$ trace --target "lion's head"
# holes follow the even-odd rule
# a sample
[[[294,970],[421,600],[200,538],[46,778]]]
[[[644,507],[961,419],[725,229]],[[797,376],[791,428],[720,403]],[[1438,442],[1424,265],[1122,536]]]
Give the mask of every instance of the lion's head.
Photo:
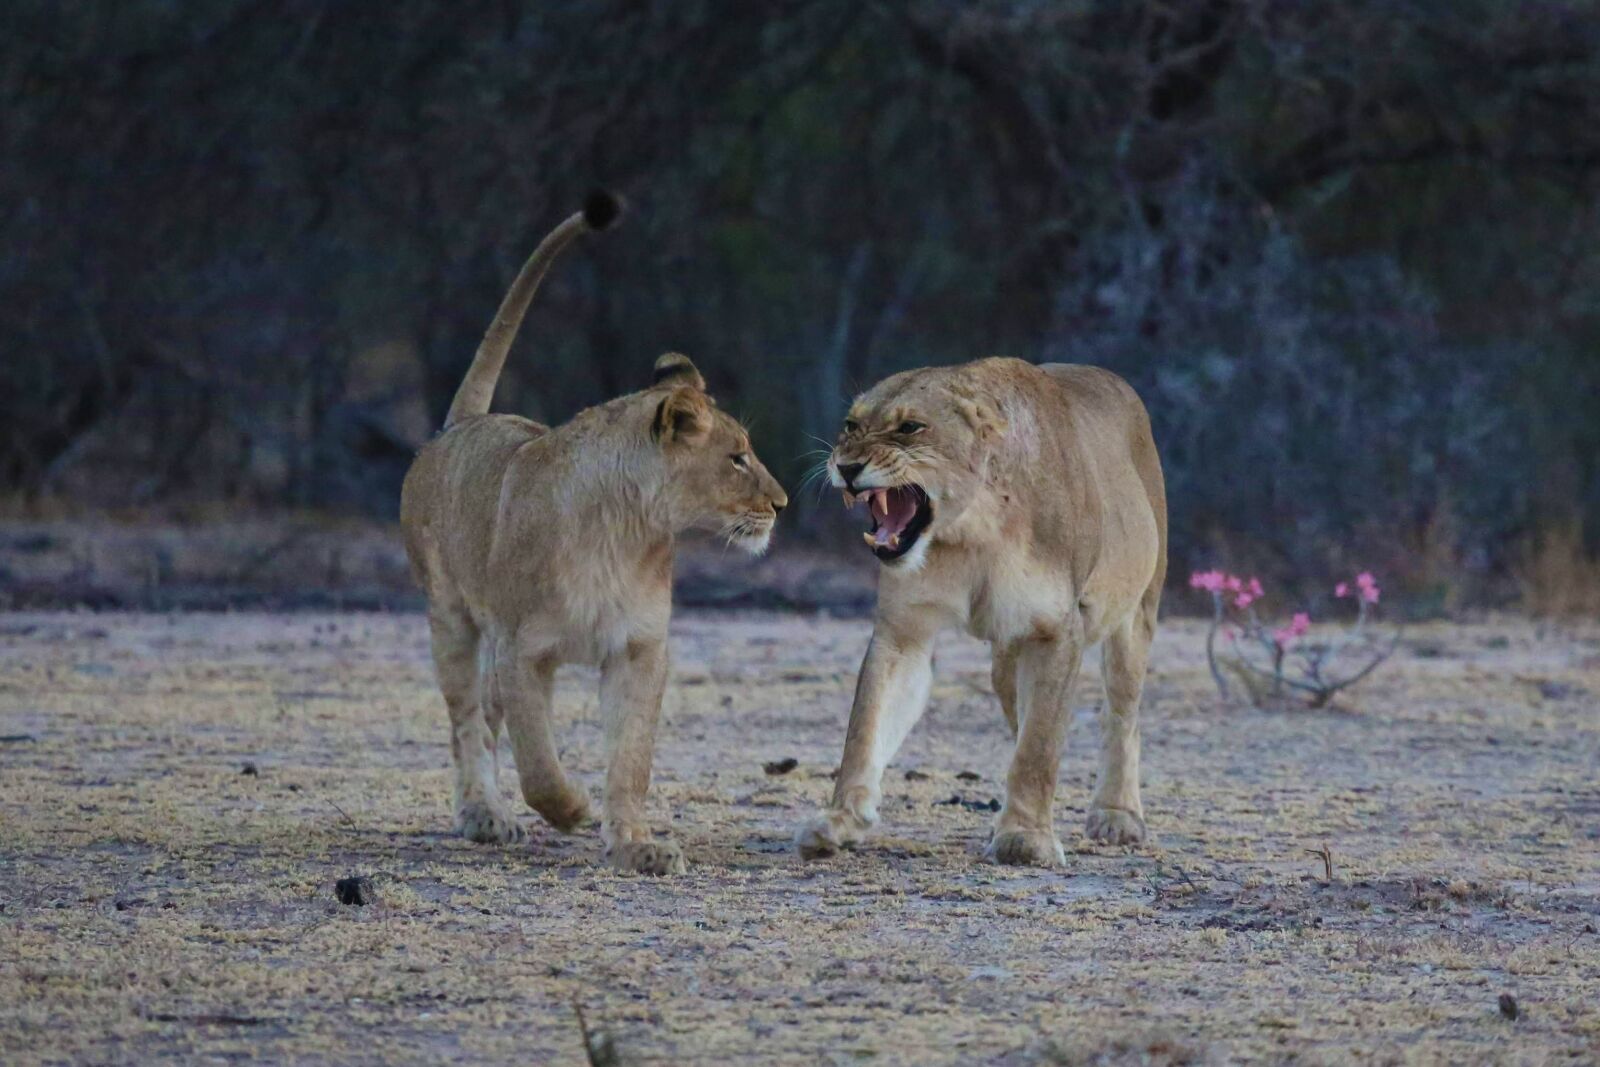
[[[720,410],[706,392],[702,377],[687,357],[672,352],[657,359],[652,397],[659,392],[651,433],[660,446],[667,468],[667,487],[677,525],[715,530],[731,544],[757,555],[766,550],[778,515],[788,503],[786,493],[753,452],[747,431],[733,418]]]
[[[863,537],[881,562],[920,565],[931,542],[952,534],[986,491],[987,460],[993,444],[1006,427],[997,406],[975,383],[968,368],[930,368],[899,373],[877,384],[852,403],[827,465],[833,486],[844,491],[847,506],[866,502],[873,527]]]

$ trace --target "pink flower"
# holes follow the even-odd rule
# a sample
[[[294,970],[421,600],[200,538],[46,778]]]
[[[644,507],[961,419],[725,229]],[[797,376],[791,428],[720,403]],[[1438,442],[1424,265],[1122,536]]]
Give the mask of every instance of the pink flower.
[[[1375,603],[1379,601],[1381,591],[1373,575],[1369,572],[1362,572],[1356,576],[1356,581],[1362,599],[1368,603]]]
[[[1274,640],[1280,649],[1287,649],[1293,642],[1306,633],[1309,628],[1310,622],[1308,613],[1301,612],[1293,615],[1289,624],[1275,631]]]
[[[1235,606],[1242,609],[1247,607],[1257,598],[1249,592],[1239,592],[1234,601]]]
[[[1349,596],[1349,587],[1347,582],[1340,582],[1335,586],[1334,593],[1337,598],[1343,598]]]
[[[1248,588],[1253,597],[1260,598],[1263,593],[1263,589],[1259,579],[1255,577],[1251,577],[1248,581]]]
[[[1224,589],[1225,576],[1219,569],[1209,571],[1195,572],[1191,575],[1189,583],[1191,587],[1215,593]]]
[[[1243,587],[1243,583],[1241,579],[1231,574],[1226,576],[1223,583],[1223,587],[1229,591],[1236,592],[1240,591]]]

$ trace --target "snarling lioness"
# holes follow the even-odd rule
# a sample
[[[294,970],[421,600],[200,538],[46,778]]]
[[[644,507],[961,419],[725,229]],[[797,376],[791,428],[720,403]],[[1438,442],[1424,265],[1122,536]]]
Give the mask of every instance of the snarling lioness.
[[[498,794],[496,750],[502,721],[508,729],[524,800],[553,826],[568,832],[589,819],[589,798],[560,766],[552,731],[552,688],[557,665],[574,662],[598,665],[608,762],[600,827],[609,862],[618,869],[659,874],[682,872],[685,863],[676,843],[654,840],[644,814],[660,703],[668,670],[667,638],[675,535],[691,527],[712,527],[751,553],[764,550],[787,496],[753,453],[745,429],[715,406],[691,361],[675,353],[657,360],[653,386],[584,411],[555,429],[516,416],[487,414],[495,383],[531,298],[555,257],[579,234],[602,228],[618,213],[616,200],[600,193],[548,235],[520,270],[450,407],[443,432],[421,450],[404,482],[400,518],[411,567],[427,594],[434,664],[452,724],[456,825],[463,835],[477,841],[516,841],[523,832]]]
[[[1060,865],[1065,856],[1051,824],[1061,746],[1069,721],[1068,701],[1085,646],[1102,641],[1106,697],[1098,779],[1085,830],[1098,841],[1129,843],[1145,838],[1139,783],[1139,704],[1166,566],[1166,517],[1163,478],[1146,411],[1131,387],[1108,371],[1083,366],[1030,364],[1012,359],[988,359],[960,366],[909,371],[890,377],[855,400],[827,464],[848,505],[865,501],[873,524],[865,539],[882,564],[874,631],[859,677],[832,805],[799,831],[796,847],[809,858],[854,845],[878,819],[881,776],[929,698],[933,637],[945,626],[960,626],[992,643],[994,689],[1016,742],[1001,810],[988,847],[989,858],[1008,864]]]

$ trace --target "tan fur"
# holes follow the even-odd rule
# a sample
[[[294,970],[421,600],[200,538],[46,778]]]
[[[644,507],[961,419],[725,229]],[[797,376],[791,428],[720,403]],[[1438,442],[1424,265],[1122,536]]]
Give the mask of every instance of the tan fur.
[[[748,551],[763,551],[787,495],[753,455],[747,433],[705,394],[703,380],[687,358],[673,353],[658,360],[655,385],[582,412],[555,429],[516,416],[483,414],[511,338],[503,333],[509,306],[513,331],[553,253],[583,227],[576,215],[546,241],[522,272],[462,386],[446,430],[421,450],[404,482],[401,524],[414,573],[427,593],[435,669],[451,717],[457,828],[474,841],[512,841],[523,835],[496,788],[496,748],[502,722],[508,730],[524,799],[556,828],[570,831],[589,819],[589,798],[560,766],[550,718],[554,671],[563,663],[597,664],[608,756],[601,829],[610,863],[619,869],[664,874],[685,869],[677,844],[654,840],[644,812],[658,715],[666,677],[674,537],[690,527],[713,528]]]
[[[960,366],[909,371],[882,381],[855,401],[828,465],[836,486],[844,487],[838,464],[866,464],[854,477],[856,489],[915,483],[928,490],[934,519],[906,556],[881,566],[874,632],[857,685],[840,772],[830,807],[800,830],[796,846],[808,858],[856,844],[877,820],[883,771],[925,706],[930,682],[932,642],[939,629],[957,625],[992,643],[994,687],[1017,742],[988,855],[1002,863],[1060,864],[1065,858],[1052,826],[1052,807],[1073,682],[1085,647],[1102,641],[1106,692],[1099,775],[1085,831],[1095,840],[1130,844],[1146,836],[1139,787],[1138,706],[1166,568],[1166,512],[1162,473],[1143,404],[1122,379],[1097,368],[990,359]],[[896,431],[907,420],[927,426],[909,435]]]

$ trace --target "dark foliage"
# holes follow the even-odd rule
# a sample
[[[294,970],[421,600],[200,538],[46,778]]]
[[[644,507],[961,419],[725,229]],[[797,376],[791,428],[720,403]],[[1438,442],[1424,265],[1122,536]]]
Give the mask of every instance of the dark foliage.
[[[625,224],[561,262],[530,316],[496,405],[549,420],[645,382],[660,351],[688,351],[727,406],[750,420],[761,452],[793,485],[853,390],[899,368],[997,353],[1100,362],[1130,377],[1150,403],[1172,486],[1175,569],[1220,555],[1313,570],[1352,554],[1413,576],[1503,571],[1537,523],[1581,517],[1600,528],[1600,16],[1591,4],[1484,0],[959,2],[589,3],[249,0],[75,4],[20,0],[1,7],[0,330],[9,386],[0,397],[0,483],[30,497],[69,496],[115,506],[207,500],[390,513],[410,451],[437,423],[507,283],[542,232],[602,185],[628,197]],[[800,524],[823,536],[829,520],[801,506]]]

